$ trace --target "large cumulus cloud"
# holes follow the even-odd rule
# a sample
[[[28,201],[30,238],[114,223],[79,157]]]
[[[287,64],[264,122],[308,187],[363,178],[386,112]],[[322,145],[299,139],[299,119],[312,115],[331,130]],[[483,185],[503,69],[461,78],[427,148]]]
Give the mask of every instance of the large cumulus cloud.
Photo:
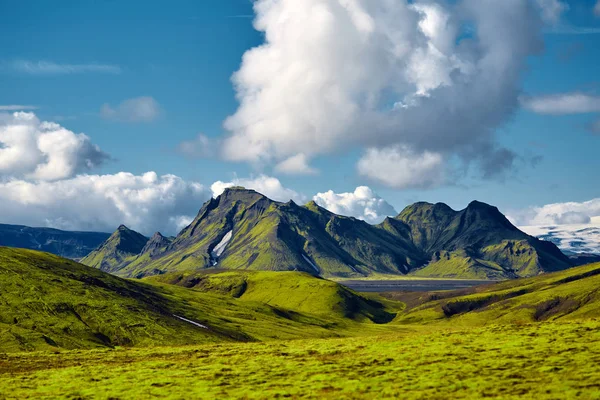
[[[574,202],[556,203],[508,212],[508,217],[512,222],[519,226],[552,225],[557,225],[584,224],[589,223],[595,217],[600,217],[600,198],[596,198],[591,200],[583,202]]]
[[[77,134],[55,123],[40,121],[34,113],[22,112],[16,112],[12,114],[0,114],[0,176],[21,177],[42,180],[53,180],[67,178],[75,174],[88,171],[100,165],[108,159],[107,155],[84,134]]]
[[[13,179],[0,183],[0,220],[5,223],[46,226],[70,230],[87,230],[112,231],[122,223],[147,235],[159,230],[166,234],[174,234],[192,220],[201,206],[210,196],[210,192],[198,182],[188,182],[174,175],[159,176],[154,172],[148,172],[142,175],[121,172],[113,175],[79,175],[72,178],[50,182]]]
[[[431,155],[446,162],[457,159],[468,165],[480,166],[486,176],[488,171],[511,168],[514,155],[506,157],[511,151],[498,146],[494,136],[495,130],[509,119],[518,106],[522,75],[527,58],[541,49],[541,30],[544,20],[553,19],[563,9],[558,1],[496,0],[462,0],[458,2],[342,0],[259,0],[254,3],[255,16],[254,27],[265,34],[265,43],[244,53],[241,68],[232,76],[240,106],[224,123],[230,135],[224,140],[222,151],[226,159],[268,165],[300,166],[285,171],[304,173],[310,171],[309,160],[317,156],[356,147],[367,147],[365,157],[360,161],[366,170],[372,154],[389,146],[402,149],[414,159]],[[404,180],[384,182],[398,188],[405,187]],[[488,166],[490,160],[501,160],[497,165]],[[286,160],[302,160],[294,164]]]
[[[325,192],[316,194],[313,199],[316,203],[334,213],[347,216],[351,216],[373,224],[380,222],[388,216],[394,216],[398,214],[393,206],[373,192],[371,188],[364,186],[355,188],[354,192],[344,193],[336,193],[332,190]]]

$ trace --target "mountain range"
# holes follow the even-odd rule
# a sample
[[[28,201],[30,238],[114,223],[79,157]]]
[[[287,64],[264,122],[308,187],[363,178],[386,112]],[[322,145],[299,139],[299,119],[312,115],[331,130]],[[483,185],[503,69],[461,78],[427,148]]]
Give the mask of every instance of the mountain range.
[[[35,227],[16,225],[0,224],[0,246],[23,248],[43,251],[73,259],[78,259],[84,257],[106,240],[110,235],[110,233],[66,231],[51,228]]]
[[[213,268],[224,269],[272,270],[276,271],[295,270],[326,277],[346,277],[407,274],[428,277],[502,279],[533,276],[546,272],[563,270],[572,266],[572,262],[553,243],[540,240],[521,231],[510,223],[497,208],[477,201],[472,202],[464,210],[456,211],[444,204],[416,203],[404,209],[398,216],[386,218],[381,224],[371,225],[361,220],[332,213],[312,202],[301,207],[293,202],[276,202],[257,192],[240,187],[232,187],[205,203],[194,220],[173,239],[157,233],[149,239],[123,225],[95,250],[82,259],[82,263],[121,276],[138,278],[172,272],[195,271]]]

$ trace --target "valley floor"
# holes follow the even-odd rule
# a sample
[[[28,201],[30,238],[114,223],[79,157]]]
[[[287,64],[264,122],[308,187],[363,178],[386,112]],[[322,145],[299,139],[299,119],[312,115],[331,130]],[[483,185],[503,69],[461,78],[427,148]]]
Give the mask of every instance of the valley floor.
[[[118,349],[0,354],[0,398],[48,397],[53,398],[273,398],[281,397],[302,398],[401,398],[410,399],[493,398],[511,399],[600,398],[600,320],[587,320],[579,322],[548,322],[536,324],[490,326],[465,330],[437,330],[399,333],[390,335],[354,338],[283,341],[256,343],[229,343],[189,347]]]
[[[375,280],[368,279],[360,280],[338,280],[337,282],[357,292],[372,292],[376,293],[387,292],[422,292],[448,290],[458,290],[483,285],[488,285],[498,282],[491,280],[473,280],[443,279],[439,278],[433,279],[416,279],[412,277],[408,279],[397,279]]]

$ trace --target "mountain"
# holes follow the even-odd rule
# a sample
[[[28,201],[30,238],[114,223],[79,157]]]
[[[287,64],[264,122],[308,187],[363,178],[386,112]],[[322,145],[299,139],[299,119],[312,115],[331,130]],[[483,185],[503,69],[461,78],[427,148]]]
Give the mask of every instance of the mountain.
[[[422,276],[505,279],[564,269],[571,266],[570,261],[551,243],[538,240],[518,230],[494,207],[478,202],[471,203],[465,210],[455,211],[443,204],[417,203],[408,207],[395,218],[386,218],[380,225],[372,225],[357,219],[334,214],[312,202],[300,207],[292,201],[286,203],[274,202],[256,191],[235,187],[226,190],[218,197],[210,200],[203,205],[196,218],[170,242],[157,235],[147,246],[153,249],[151,253],[143,252],[140,237],[137,252],[131,251],[120,257],[114,257],[110,238],[97,252],[85,258],[82,262],[125,277],[137,277],[210,268],[278,271],[295,270],[328,277],[347,277],[380,274],[414,274]]]
[[[153,256],[160,253],[171,243],[173,239],[171,238],[164,237],[160,232],[156,232],[145,244],[141,251],[141,254],[148,254],[149,256]]]
[[[83,349],[122,346],[172,346],[220,342],[348,336],[380,329],[378,323],[389,322],[396,314],[379,302],[367,299],[333,282],[296,272],[280,273],[261,272],[252,274],[240,272],[213,274],[206,278],[198,274],[180,282],[186,284],[180,286],[154,280],[136,281],[123,279],[54,255],[31,250],[0,247],[0,353],[64,348],[69,349]],[[237,298],[223,289],[230,282],[244,283],[245,293]],[[208,286],[198,282],[211,282]]]
[[[569,256],[575,256],[582,254],[596,255],[600,258],[600,217],[592,217],[590,222],[586,224],[543,225],[537,226],[524,226],[519,228],[528,233],[544,240],[549,241],[557,245],[563,252]]]
[[[84,264],[111,273],[118,271],[121,265],[135,259],[142,251],[148,242],[148,238],[130,229],[122,224],[107,240],[80,261]]]
[[[571,262],[554,244],[529,236],[511,224],[505,216],[495,207],[474,200],[465,210],[455,211],[444,204],[416,203],[403,210],[396,218],[406,224],[410,229],[411,238],[417,247],[426,254],[430,260],[428,264],[412,273],[416,275],[430,277],[460,277],[502,279],[536,275],[541,273],[562,270],[571,266]]]
[[[121,276],[138,277],[176,271],[195,270],[214,267],[229,269],[270,270],[295,270],[323,276],[339,276],[366,275],[374,272],[390,274],[405,273],[424,262],[419,252],[396,224],[391,223],[387,230],[352,218],[335,215],[312,202],[302,207],[291,201],[287,203],[276,202],[254,191],[241,188],[229,188],[220,196],[205,203],[194,221],[187,227],[160,253],[150,256],[141,254],[134,260],[127,260],[113,270]],[[84,263],[96,267],[85,258]]]
[[[0,246],[4,246],[22,248],[45,251],[68,258],[74,259],[78,259],[85,256],[108,238],[111,234],[96,232],[87,232],[65,231],[49,228],[39,228],[17,225],[0,224]]]
[[[569,255],[569,258],[573,264],[577,266],[600,262],[600,254],[598,253],[577,253],[579,254],[575,254]]]

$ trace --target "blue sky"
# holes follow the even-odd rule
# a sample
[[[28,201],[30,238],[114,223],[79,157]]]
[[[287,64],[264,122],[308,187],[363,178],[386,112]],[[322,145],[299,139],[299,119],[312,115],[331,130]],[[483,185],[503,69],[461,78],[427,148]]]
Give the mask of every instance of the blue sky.
[[[474,199],[492,203],[504,210],[515,210],[548,203],[581,202],[600,197],[600,188],[595,177],[600,168],[600,135],[589,127],[600,117],[600,109],[589,112],[534,109],[524,103],[493,126],[493,145],[516,153],[514,164],[499,176],[482,176],[478,171],[478,161],[451,161],[463,150],[441,150],[426,146],[418,151],[441,152],[449,170],[468,162],[469,172],[452,179],[443,171],[445,178],[426,185],[410,184],[386,184],[384,180],[357,171],[357,163],[369,146],[396,146],[391,141],[364,144],[359,139],[346,146],[331,145],[328,151],[317,151],[309,156],[310,168],[318,170],[317,174],[282,174],[276,167],[287,155],[264,162],[266,155],[262,154],[259,162],[248,161],[244,156],[220,157],[220,142],[231,134],[224,126],[224,121],[238,110],[239,103],[231,78],[241,65],[244,52],[264,42],[264,35],[253,28],[253,2],[245,0],[176,1],[172,2],[67,0],[59,2],[24,0],[19,2],[0,0],[0,106],[19,105],[30,106],[40,121],[53,121],[76,134],[85,133],[109,158],[83,173],[92,174],[115,174],[124,170],[137,176],[151,170],[159,175],[170,174],[208,186],[213,182],[267,175],[278,178],[283,186],[310,198],[319,191],[352,192],[358,186],[366,185],[400,211],[407,204],[420,200],[445,202],[460,209]],[[600,17],[594,14],[595,1],[562,2],[564,8],[559,18],[543,26],[543,51],[526,57],[527,67],[517,80],[520,92],[519,97],[543,101],[544,97],[578,93],[593,99],[600,95]],[[141,97],[152,98],[158,108],[151,118],[132,118],[120,115],[119,103]],[[179,151],[181,142],[194,140],[199,133],[205,135],[213,147],[200,156],[191,157]],[[103,106],[115,111],[112,118],[102,112]],[[362,137],[372,135],[368,128],[363,127]],[[5,180],[20,178],[5,172]]]

